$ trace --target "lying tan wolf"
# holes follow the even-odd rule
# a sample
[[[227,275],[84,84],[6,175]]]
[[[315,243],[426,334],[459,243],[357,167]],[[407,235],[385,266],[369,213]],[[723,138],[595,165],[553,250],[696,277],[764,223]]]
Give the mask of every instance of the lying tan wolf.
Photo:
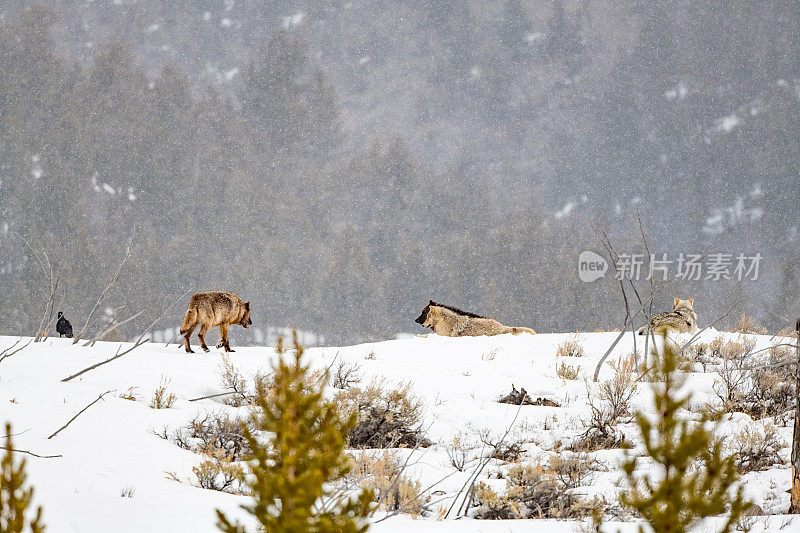
[[[213,291],[211,292],[197,293],[192,296],[179,332],[185,337],[185,348],[188,353],[194,353],[190,346],[190,337],[194,329],[199,325],[200,329],[198,335],[202,349],[208,353],[209,349],[205,343],[204,336],[211,327],[220,326],[221,341],[216,348],[222,347],[228,352],[233,352],[229,345],[228,330],[231,324],[238,324],[247,329],[252,323],[250,316],[250,302],[244,302],[237,294],[230,292]]]
[[[424,327],[432,329],[438,335],[454,337],[467,336],[496,335],[510,333],[514,334],[527,333],[536,334],[534,330],[524,327],[507,327],[495,320],[461,310],[453,307],[442,305],[430,300],[428,305],[424,308],[421,315],[414,321]]]
[[[693,333],[697,331],[697,316],[693,310],[693,297],[685,301],[675,297],[674,306],[672,311],[661,313],[652,317],[650,321],[650,327],[655,335],[661,335],[669,331],[674,331],[680,333]],[[641,335],[647,334],[648,325],[644,325],[637,331]]]

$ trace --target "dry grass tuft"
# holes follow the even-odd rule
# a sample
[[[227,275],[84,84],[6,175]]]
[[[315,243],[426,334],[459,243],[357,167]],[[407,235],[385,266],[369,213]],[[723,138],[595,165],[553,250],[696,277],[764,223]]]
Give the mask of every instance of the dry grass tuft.
[[[579,340],[578,334],[562,342],[558,347],[556,352],[556,356],[561,357],[582,357],[585,355],[583,347]]]
[[[174,394],[167,391],[167,388],[170,382],[169,380],[162,376],[159,386],[155,390],[150,405],[151,408],[156,409],[167,409],[172,407],[177,399],[177,398]]]
[[[404,473],[405,465],[400,461],[397,451],[384,450],[377,453],[370,453],[363,451],[354,461],[351,477],[355,480],[362,489],[373,490],[378,507],[383,511],[405,513],[417,517],[421,516],[426,510],[426,506],[431,497],[423,494],[420,481],[409,479]]]

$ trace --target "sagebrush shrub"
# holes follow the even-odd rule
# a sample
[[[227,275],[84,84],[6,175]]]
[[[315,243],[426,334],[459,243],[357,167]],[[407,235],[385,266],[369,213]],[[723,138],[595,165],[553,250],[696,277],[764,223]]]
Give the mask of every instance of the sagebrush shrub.
[[[196,415],[186,426],[173,434],[172,439],[180,447],[218,459],[225,459],[231,461],[237,461],[247,458],[250,453],[249,445],[244,436],[243,427],[243,422],[224,413]]]
[[[578,519],[591,516],[598,502],[594,501],[587,502],[578,495],[568,490],[566,485],[554,471],[539,464],[512,465],[504,477],[506,481],[506,490],[504,494],[499,494],[484,482],[477,483],[474,490],[475,502],[478,507],[475,512],[475,518],[485,519],[549,518]]]
[[[363,451],[355,461],[351,476],[356,479],[361,488],[372,491],[379,508],[386,511],[396,511],[414,516],[420,516],[427,510],[426,506],[431,497],[422,493],[422,487],[420,481],[411,479],[404,473],[405,465],[399,458],[397,452],[390,450],[383,450],[374,454]]]
[[[241,465],[224,458],[208,458],[199,465],[192,468],[197,480],[198,486],[205,489],[227,492],[235,494],[243,494],[246,486],[246,479],[244,470]]]
[[[385,448],[427,446],[431,444],[422,434],[421,424],[424,405],[421,399],[412,393],[410,384],[402,384],[392,388],[382,381],[377,381],[362,389],[353,389],[337,392],[332,401],[344,416],[354,416],[356,421],[355,426],[347,433],[348,445],[353,448]]]
[[[740,340],[717,344],[718,362],[714,369],[717,378],[713,388],[720,401],[719,411],[725,412],[743,412],[754,418],[774,417],[778,421],[785,424],[796,403],[796,381],[795,377],[796,361],[793,349],[787,346],[776,345],[769,349],[766,357],[762,356],[757,357],[754,351],[755,341],[748,339]]]
[[[614,370],[614,376],[600,384],[598,392],[599,399],[606,402],[610,410],[610,418],[612,424],[622,419],[630,414],[630,402],[637,392],[637,383],[635,374],[636,364],[633,356],[620,358],[616,364],[609,363]]]
[[[753,334],[762,335],[767,333],[767,328],[757,325],[751,316],[747,316],[744,312],[739,319],[734,329],[735,332],[742,334]]]
[[[779,452],[786,445],[779,438],[777,430],[771,423],[759,428],[757,424],[751,424],[747,427],[743,428],[736,433],[731,440],[731,447],[735,453],[737,470],[742,474],[753,471],[765,470],[776,464],[784,464]]]

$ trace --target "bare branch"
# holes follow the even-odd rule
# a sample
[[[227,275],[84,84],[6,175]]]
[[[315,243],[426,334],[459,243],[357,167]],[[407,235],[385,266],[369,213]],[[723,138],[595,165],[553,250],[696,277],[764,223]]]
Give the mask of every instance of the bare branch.
[[[599,376],[599,372],[604,362],[627,331],[627,328],[631,325],[633,321],[644,309],[648,304],[648,302],[644,302],[637,312],[633,315],[629,315],[620,333],[612,344],[600,359],[595,370],[593,381],[597,381]],[[671,283],[668,281],[658,289],[650,296],[649,300],[651,300],[666,287]]]
[[[93,323],[94,316],[104,300],[109,291],[112,289],[121,275],[125,265],[131,255],[131,243],[130,239],[126,246],[126,250],[124,258],[118,267],[112,279],[100,295],[81,330],[74,336],[73,344],[78,343]]]
[[[465,496],[460,505],[456,513],[456,517],[458,517],[472,492],[478,477],[483,470],[503,443],[514,426],[523,406],[520,404],[512,421],[499,441],[493,445],[492,452],[487,454],[479,463],[474,470],[465,483],[459,490],[455,497],[451,506],[443,518],[447,519],[462,493],[466,490]]]
[[[22,340],[22,336],[19,340],[14,343],[11,347],[7,348],[0,353],[0,362],[12,356],[21,351],[30,345],[35,339],[31,339],[29,342],[15,350],[14,349]]]
[[[95,337],[83,344],[84,347],[89,346],[94,346],[94,344],[108,333],[119,328],[125,324],[130,322],[134,320],[140,316],[145,310],[142,310],[130,317],[120,322],[113,320],[99,333]]]
[[[28,454],[34,457],[41,458],[61,458],[63,455],[41,455],[25,450],[10,448],[4,446],[0,446],[0,449],[7,450],[12,452]]]
[[[129,353],[150,340],[149,338],[145,339],[145,335],[153,328],[180,299],[184,298],[188,291],[185,291],[182,295],[177,298],[165,308],[161,314],[148,326],[131,347],[123,352],[119,351],[123,348],[121,343],[115,356],[90,366],[61,380],[63,382],[67,382],[83,374],[120,358]]]
[[[97,402],[103,399],[105,395],[114,391],[110,390],[99,395],[98,398],[93,401],[85,407],[74,416],[65,424],[48,437],[47,440],[51,439],[67,427],[84,412]]]
[[[230,392],[226,392],[209,395],[191,399],[187,400],[190,402],[200,401],[201,400],[208,399],[225,396],[228,395],[236,394],[240,394],[240,392],[238,391],[228,391]]]

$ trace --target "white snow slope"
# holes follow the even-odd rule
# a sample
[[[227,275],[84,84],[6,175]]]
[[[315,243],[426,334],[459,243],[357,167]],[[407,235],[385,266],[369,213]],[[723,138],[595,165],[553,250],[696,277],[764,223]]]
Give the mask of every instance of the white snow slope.
[[[211,399],[190,403],[188,399],[221,392],[220,377],[221,352],[188,354],[174,345],[145,344],[122,358],[64,384],[62,378],[116,354],[119,344],[99,342],[91,348],[71,344],[71,340],[48,338],[0,362],[0,422],[12,421],[16,448],[59,458],[26,457],[29,476],[50,533],[216,532],[215,508],[249,523],[248,515],[238,507],[249,498],[198,488],[192,470],[203,458],[153,434],[166,428],[179,429],[199,413],[229,411],[242,416],[245,412]],[[558,442],[565,443],[582,431],[588,418],[587,387],[598,361],[616,337],[617,333],[581,333],[579,339],[586,351],[585,357],[556,358],[557,345],[576,334],[503,335],[494,337],[446,338],[434,335],[353,346],[308,349],[306,357],[315,368],[325,368],[335,361],[353,361],[362,367],[362,384],[384,377],[389,384],[408,382],[425,403],[425,426],[434,446],[413,452],[410,473],[426,486],[436,483],[431,516],[416,519],[402,515],[376,523],[371,530],[381,532],[447,531],[460,532],[521,532],[544,526],[551,531],[575,531],[577,522],[552,520],[482,521],[471,519],[437,521],[437,510],[448,505],[472,472],[458,472],[451,464],[445,449],[456,435],[474,447],[473,456],[480,454],[479,433],[500,437],[513,422],[509,439],[525,442],[524,462],[547,462]],[[786,464],[744,475],[745,494],[770,514],[784,513],[788,507],[790,427],[777,427],[784,445],[780,453]],[[576,490],[587,495],[600,494],[613,501],[620,490],[622,451],[612,450],[593,454],[609,468],[592,476],[591,484]],[[230,361],[248,378],[269,371],[276,352],[270,348],[237,348]],[[526,388],[530,395],[554,400],[562,407],[514,406],[497,403],[499,397],[509,392],[512,384]],[[713,399],[714,374],[695,373],[689,376],[688,387],[697,403]],[[753,421],[744,414],[731,415],[720,429],[730,436],[740,429],[758,432],[766,421]],[[159,410],[148,407],[154,391],[163,378],[178,399],[172,408]],[[502,491],[506,483],[490,474],[507,467],[492,460],[479,477]],[[774,516],[756,519],[753,531],[779,529],[786,517]],[[563,361],[581,369],[578,381],[557,378],[556,366]],[[47,437],[105,391],[113,390],[54,437]],[[633,403],[637,407],[650,408],[650,385],[641,383]],[[608,360],[614,360],[632,351],[632,336],[626,335]],[[634,531],[634,523],[608,524],[607,531]],[[17,341],[19,337],[0,337],[0,352]],[[758,336],[759,348],[778,342],[765,336]],[[132,387],[137,401],[119,398]],[[720,334],[709,330],[700,339],[707,342]],[[634,425],[623,426],[626,436],[635,437]],[[600,379],[612,376],[612,368],[604,366]],[[173,472],[182,482],[168,479],[166,472]],[[121,497],[124,488],[133,491],[133,497]]]

